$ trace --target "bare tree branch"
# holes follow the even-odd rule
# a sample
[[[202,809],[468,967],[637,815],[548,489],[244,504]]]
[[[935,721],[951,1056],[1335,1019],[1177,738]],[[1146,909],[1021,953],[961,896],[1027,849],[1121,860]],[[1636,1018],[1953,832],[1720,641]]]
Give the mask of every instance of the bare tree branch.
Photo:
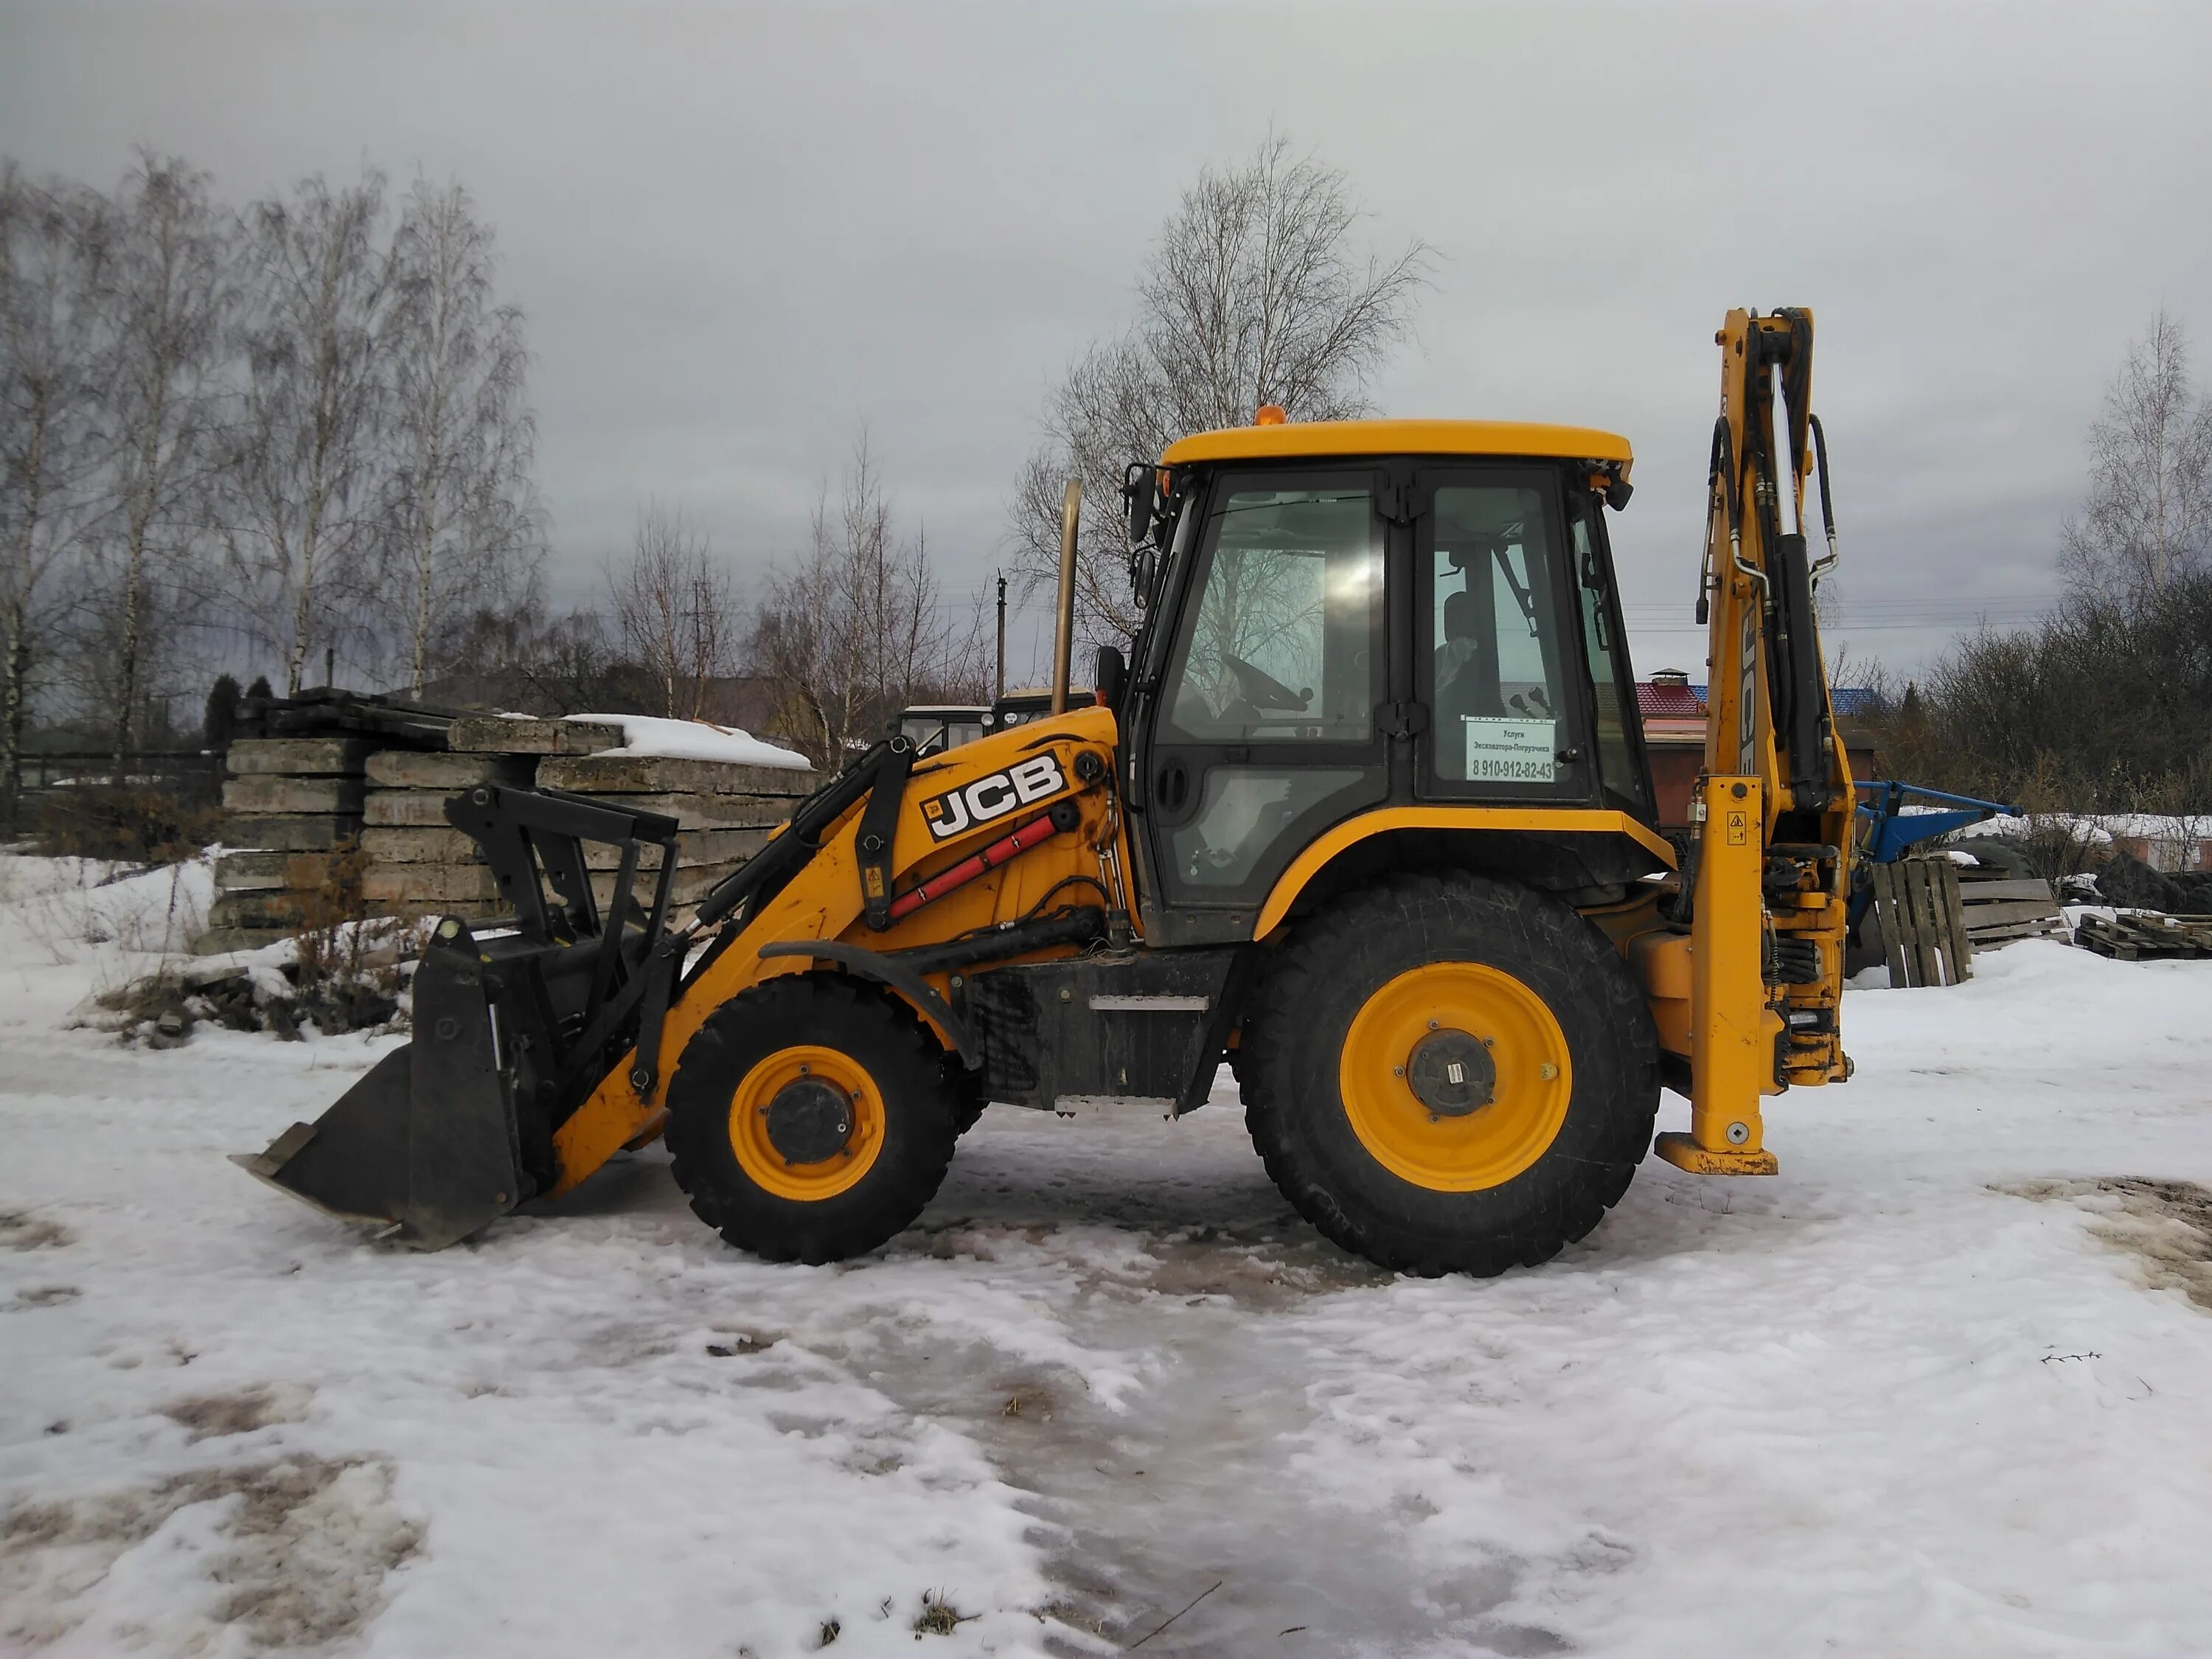
[[[339,644],[362,630],[362,607],[375,588],[379,507],[386,497],[377,468],[388,398],[377,349],[390,293],[391,266],[378,242],[384,210],[384,179],[372,172],[356,186],[334,191],[319,177],[301,181],[289,198],[258,202],[248,214],[252,311],[242,338],[246,374],[244,416],[229,460],[240,517],[241,564],[264,640],[283,657],[286,695],[298,693],[309,652],[317,644]]]
[[[681,516],[652,502],[642,510],[628,562],[608,572],[614,618],[626,653],[653,682],[666,717],[701,719],[713,682],[732,672],[740,629],[738,608],[728,569],[712,557],[708,543],[686,528]]]
[[[951,618],[929,559],[924,533],[900,539],[888,495],[864,431],[834,498],[825,483],[813,515],[809,548],[799,559],[776,570],[751,636],[751,654],[757,670],[775,682],[783,703],[781,727],[820,765],[842,766],[849,748],[878,736],[909,702],[981,696],[984,675],[981,607],[960,623]]]
[[[129,744],[148,678],[149,629],[162,600],[179,609],[207,597],[189,573],[196,560],[217,433],[222,333],[232,303],[231,222],[209,198],[207,178],[181,161],[146,153],[125,181],[103,290],[108,349],[101,370],[113,471],[112,492],[119,520],[113,542],[98,550],[113,568],[92,586],[94,679],[105,683],[114,750],[118,758]],[[158,565],[171,577],[166,594],[155,580]]]
[[[1056,584],[1061,488],[1068,477],[1080,477],[1090,503],[1079,553],[1077,607],[1080,630],[1099,642],[1126,642],[1141,619],[1129,592],[1115,501],[1126,462],[1154,459],[1172,441],[1195,431],[1247,424],[1261,404],[1279,404],[1295,420],[1345,419],[1365,412],[1365,387],[1409,328],[1414,303],[1436,255],[1417,239],[1393,257],[1356,254],[1352,240],[1361,216],[1345,174],[1310,155],[1296,156],[1286,137],[1272,132],[1249,157],[1224,171],[1206,170],[1169,218],[1139,277],[1139,317],[1125,337],[1093,344],[1069,369],[1046,406],[1044,443],[1025,465],[1008,507],[1017,566],[1029,591]]]
[[[418,179],[402,213],[392,251],[391,297],[381,353],[391,380],[392,463],[387,481],[392,533],[408,594],[408,684],[418,697],[428,676],[449,665],[432,659],[464,607],[519,607],[526,599],[542,562],[542,524],[530,477],[536,427],[526,401],[527,354],[520,311],[494,302],[494,240],[461,185],[436,189]]]
[[[2104,415],[2090,427],[2091,481],[2081,514],[2064,526],[2062,567],[2070,587],[2119,601],[2138,601],[2160,594],[2176,576],[2204,568],[2212,555],[2212,402],[2194,392],[2188,374],[2188,344],[2185,326],[2161,309],[2142,339],[2133,343],[2106,398]]]
[[[16,821],[22,740],[34,680],[67,600],[53,580],[61,562],[78,553],[98,502],[100,305],[112,227],[106,204],[95,193],[58,182],[42,188],[27,180],[13,162],[0,162],[0,831],[12,832]]]

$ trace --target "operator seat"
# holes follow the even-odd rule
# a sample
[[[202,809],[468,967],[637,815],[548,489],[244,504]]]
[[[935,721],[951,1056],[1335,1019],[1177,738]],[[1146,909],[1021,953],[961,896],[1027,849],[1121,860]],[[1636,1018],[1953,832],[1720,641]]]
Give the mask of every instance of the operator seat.
[[[1481,631],[1480,609],[1475,594],[1463,591],[1447,594],[1443,602],[1444,639],[1435,653],[1436,719],[1440,728],[1453,731],[1464,717],[1503,717],[1506,714],[1499,689],[1496,666]]]

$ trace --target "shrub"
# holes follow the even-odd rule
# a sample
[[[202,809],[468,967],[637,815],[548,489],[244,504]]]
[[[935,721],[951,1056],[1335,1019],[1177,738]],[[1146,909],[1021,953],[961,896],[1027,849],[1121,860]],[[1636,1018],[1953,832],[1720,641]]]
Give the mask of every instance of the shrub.
[[[223,816],[218,806],[194,802],[167,790],[145,785],[103,783],[73,786],[56,790],[40,805],[33,827],[40,851],[48,855],[131,860],[145,863],[179,863],[193,857],[219,837]]]

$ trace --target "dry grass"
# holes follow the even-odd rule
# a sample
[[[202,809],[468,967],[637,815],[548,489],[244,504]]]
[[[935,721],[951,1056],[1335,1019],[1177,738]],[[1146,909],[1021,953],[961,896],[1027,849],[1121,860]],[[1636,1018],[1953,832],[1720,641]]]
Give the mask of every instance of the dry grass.
[[[956,1633],[960,1625],[981,1616],[960,1613],[943,1591],[925,1591],[922,1598],[921,1607],[911,1628],[917,1639],[925,1635],[951,1636]]]
[[[142,785],[86,784],[57,791],[40,806],[33,828],[40,853],[52,856],[129,860],[143,864],[181,862],[194,857],[219,837],[223,816],[219,806],[190,801],[171,792]]]

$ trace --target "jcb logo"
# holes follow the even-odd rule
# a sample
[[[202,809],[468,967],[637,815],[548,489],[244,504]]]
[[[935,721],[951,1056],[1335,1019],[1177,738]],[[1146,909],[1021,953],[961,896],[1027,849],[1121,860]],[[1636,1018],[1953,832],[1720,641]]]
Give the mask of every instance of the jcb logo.
[[[1053,755],[1045,752],[973,781],[961,788],[925,801],[922,808],[933,837],[939,841],[956,836],[973,824],[988,823],[1024,806],[1060,792],[1066,787],[1065,776]]]

